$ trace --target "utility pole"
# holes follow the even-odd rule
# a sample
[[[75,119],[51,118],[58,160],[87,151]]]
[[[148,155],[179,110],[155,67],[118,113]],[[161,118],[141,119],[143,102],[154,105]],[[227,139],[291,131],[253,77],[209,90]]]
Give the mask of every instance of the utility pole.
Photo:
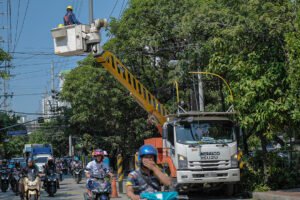
[[[92,24],[94,19],[93,12],[93,0],[89,0],[89,23]]]
[[[70,133],[69,138],[69,155],[70,157],[73,156],[72,149],[72,136]]]
[[[55,99],[52,97],[54,97],[55,89],[55,84],[54,69],[54,65],[52,60],[51,69],[51,104],[53,105],[51,105],[53,109],[52,110],[52,111],[54,114],[56,109],[55,104]]]
[[[201,74],[196,75],[198,76],[198,84],[199,100],[199,110],[200,112],[204,112],[204,99],[203,84]]]
[[[6,16],[7,20],[6,18],[7,24],[2,26],[1,25],[1,29],[6,29],[6,36],[7,38],[5,42],[2,36],[0,36],[0,48],[2,48],[4,49],[1,44],[6,42],[7,46],[7,50],[6,51],[9,55],[12,50],[13,52],[12,43],[12,30],[11,11],[11,3],[10,1],[6,1],[6,6],[3,0],[1,0],[0,3],[0,4],[3,8],[6,7],[6,12],[1,11],[0,15],[5,16]],[[9,93],[9,84],[8,79],[4,79],[6,78],[2,79],[3,86],[2,90],[3,88],[3,100],[2,104],[3,106],[3,110],[5,110],[7,112],[9,109],[10,104],[9,99],[13,97],[13,93]],[[4,73],[9,76],[10,74],[11,61],[6,61],[2,63],[4,64],[4,70],[1,70],[2,73]]]

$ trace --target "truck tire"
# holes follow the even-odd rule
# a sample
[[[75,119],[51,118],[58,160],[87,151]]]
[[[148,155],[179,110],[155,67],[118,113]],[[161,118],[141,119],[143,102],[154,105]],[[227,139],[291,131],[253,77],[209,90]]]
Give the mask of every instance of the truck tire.
[[[234,195],[235,184],[225,184],[223,188],[224,194],[228,197],[230,197]]]

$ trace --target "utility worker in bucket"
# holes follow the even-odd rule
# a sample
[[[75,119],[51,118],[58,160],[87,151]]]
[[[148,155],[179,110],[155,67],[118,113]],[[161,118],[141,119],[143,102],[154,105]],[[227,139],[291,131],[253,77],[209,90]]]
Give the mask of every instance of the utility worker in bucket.
[[[81,24],[77,19],[74,13],[73,12],[73,7],[69,5],[68,7],[67,5],[67,12],[64,17],[64,25],[66,26],[76,24]]]
[[[161,186],[163,185],[167,186],[171,186],[171,179],[165,174],[161,170],[156,163],[158,154],[157,150],[154,146],[150,145],[144,145],[139,148],[138,156],[140,168],[128,174],[128,178],[126,184],[127,192],[127,196],[132,200],[137,200],[141,199],[140,194],[144,192],[151,193],[157,192],[161,190]]]

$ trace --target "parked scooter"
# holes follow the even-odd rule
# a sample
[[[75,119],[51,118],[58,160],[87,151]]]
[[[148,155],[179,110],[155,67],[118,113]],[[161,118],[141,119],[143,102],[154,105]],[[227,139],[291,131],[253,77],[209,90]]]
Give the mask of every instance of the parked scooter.
[[[58,181],[55,173],[51,173],[51,174],[45,177],[45,189],[47,193],[48,193],[50,197],[53,197],[54,195],[57,191]]]
[[[75,167],[73,171],[73,176],[77,184],[79,184],[79,183],[82,179],[82,171],[83,169],[79,167]]]
[[[29,171],[27,175],[24,178],[24,196],[26,199],[27,200],[38,200],[40,196],[41,181],[40,178],[37,173],[33,170],[31,171]]]
[[[104,175],[101,175],[97,176],[93,176],[93,177],[88,183],[88,187],[92,188],[91,189],[91,198],[88,197],[90,196],[86,193],[84,193],[84,199],[87,200],[89,199],[94,200],[109,200],[110,198],[111,189],[111,185],[109,181],[109,177],[105,177]]]
[[[8,170],[2,170],[0,171],[1,175],[1,183],[0,181],[1,186],[1,190],[2,192],[6,192],[9,186],[9,175]]]

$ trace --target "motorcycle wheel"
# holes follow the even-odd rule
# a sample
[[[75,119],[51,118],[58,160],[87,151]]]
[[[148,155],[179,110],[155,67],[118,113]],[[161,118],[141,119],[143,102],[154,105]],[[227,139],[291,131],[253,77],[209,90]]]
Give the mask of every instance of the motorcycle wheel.
[[[31,196],[30,195],[29,200],[38,200],[38,197],[35,195]]]
[[[79,184],[80,180],[80,178],[78,177],[76,177],[76,183]]]
[[[109,200],[109,196],[105,194],[101,194],[99,198],[99,200]]]
[[[16,190],[15,191],[15,186],[16,184],[14,180],[12,180],[10,184],[11,186],[12,191],[15,192]]]
[[[20,195],[19,194],[19,187],[17,183],[14,185],[15,190],[14,188],[14,191],[16,196]]]
[[[8,188],[6,185],[1,185],[1,190],[2,192],[6,192]]]

